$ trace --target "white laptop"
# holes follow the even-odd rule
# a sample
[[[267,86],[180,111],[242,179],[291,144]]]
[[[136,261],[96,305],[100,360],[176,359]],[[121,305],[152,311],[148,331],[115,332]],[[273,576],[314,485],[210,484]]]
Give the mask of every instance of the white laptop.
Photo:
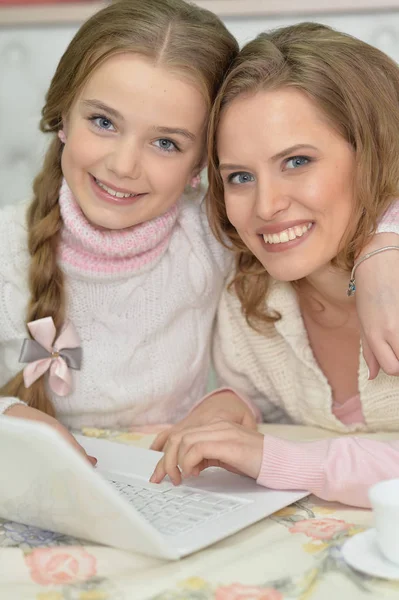
[[[307,492],[274,491],[258,486],[254,480],[215,468],[203,472],[199,477],[186,480],[184,484],[175,487],[171,483],[151,484],[148,481],[162,453],[136,447],[80,436],[75,436],[87,452],[99,460],[95,469],[53,429],[41,423],[8,417],[0,417],[0,517],[102,544],[166,559],[178,559],[212,544],[248,526],[282,508],[306,496]]]

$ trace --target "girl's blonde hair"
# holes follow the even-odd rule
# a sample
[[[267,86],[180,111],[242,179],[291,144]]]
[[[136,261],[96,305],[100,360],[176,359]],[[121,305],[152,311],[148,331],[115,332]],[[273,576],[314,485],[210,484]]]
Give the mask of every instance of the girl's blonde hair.
[[[239,298],[248,323],[256,329],[263,329],[262,325],[275,321],[277,317],[268,313],[265,301],[270,281],[269,276],[260,262],[243,243],[227,216],[217,154],[217,129],[223,112],[238,96],[291,86],[307,95],[333,126],[354,149],[356,160],[354,188],[355,192],[355,204],[351,221],[334,264],[345,269],[351,269],[356,254],[375,230],[378,222],[398,192],[399,172],[399,69],[394,61],[377,49],[357,39],[317,23],[303,23],[261,34],[241,50],[221,88],[212,110],[209,127],[209,180],[208,211],[212,228],[220,241],[226,243],[226,237],[235,252],[236,266],[232,287]]]
[[[57,253],[62,223],[58,201],[59,191],[62,179],[61,162],[62,144],[56,134],[62,127],[62,117],[68,114],[74,101],[95,69],[110,57],[118,53],[131,52],[144,56],[172,71],[187,78],[198,86],[210,108],[227,70],[238,52],[237,42],[220,20],[211,12],[182,0],[118,0],[91,17],[78,31],[60,61],[48,91],[40,125],[41,132],[54,134],[42,168],[33,185],[34,197],[28,211],[28,247],[31,258],[29,273],[30,296],[27,314],[27,322],[46,317],[52,317],[59,333],[66,316],[66,298],[63,272],[57,262]],[[41,378],[26,389],[21,371],[0,390],[0,395],[18,397],[39,410],[54,416],[54,411],[47,392],[45,378]]]

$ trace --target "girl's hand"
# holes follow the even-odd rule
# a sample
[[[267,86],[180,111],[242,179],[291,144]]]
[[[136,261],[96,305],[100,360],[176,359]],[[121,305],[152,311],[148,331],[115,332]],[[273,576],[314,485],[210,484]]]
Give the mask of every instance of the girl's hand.
[[[370,379],[374,379],[378,374],[380,367],[388,375],[399,375],[399,250],[390,250],[373,256],[362,263],[356,271],[356,304],[361,327],[361,332],[364,357],[370,372]],[[372,240],[362,251],[358,258],[371,251],[389,245],[399,246],[399,235],[392,233],[382,233],[374,236]]]
[[[160,433],[155,439],[151,446],[152,450],[162,451],[169,437],[173,435],[189,428],[195,428],[209,424],[216,420],[223,420],[243,425],[251,429],[256,429],[256,420],[252,412],[246,404],[235,394],[229,391],[217,392],[202,402],[188,415],[178,423]]]
[[[258,477],[262,461],[264,435],[240,425],[223,421],[218,421],[206,426],[179,431],[170,436],[166,443],[163,456],[158,463],[150,479],[151,483],[160,483],[167,474],[175,486],[180,484],[183,478],[198,476],[200,472],[209,467],[214,466],[221,467],[232,472],[249,476],[255,479]]]
[[[6,410],[4,414],[11,417],[44,422],[54,429],[88,461],[94,466],[97,462],[97,459],[88,455],[80,444],[75,439],[69,431],[62,424],[52,417],[36,409],[20,404],[15,404]]]

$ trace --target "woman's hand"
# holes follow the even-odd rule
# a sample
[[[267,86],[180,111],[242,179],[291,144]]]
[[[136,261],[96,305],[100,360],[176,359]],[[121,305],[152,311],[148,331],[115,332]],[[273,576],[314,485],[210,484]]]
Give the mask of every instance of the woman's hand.
[[[370,379],[374,379],[377,375],[380,368],[389,375],[399,375],[399,250],[390,250],[375,255],[364,261],[356,270],[356,304],[361,327],[361,333],[364,357],[370,372]],[[379,248],[390,245],[399,246],[399,235],[392,233],[382,233],[374,236],[370,243],[363,249],[358,259],[367,253]]]
[[[250,408],[234,393],[230,391],[217,392],[203,401],[183,419],[178,423],[162,432],[157,436],[151,446],[152,450],[162,451],[169,437],[186,429],[190,428],[194,428],[209,424],[216,420],[223,420],[243,425],[251,429],[256,429],[256,420]]]
[[[97,462],[97,459],[87,454],[84,449],[75,439],[66,427],[65,427],[58,421],[52,417],[36,409],[20,404],[13,405],[5,411],[4,415],[16,418],[38,421],[45,423],[54,429],[88,461],[94,466]]]
[[[260,433],[240,425],[223,421],[220,421],[201,427],[182,430],[171,435],[165,444],[164,455],[158,463],[150,480],[153,483],[160,483],[167,474],[175,486],[180,484],[183,478],[198,476],[200,472],[209,467],[214,466],[221,467],[232,472],[245,475],[257,479],[262,463],[264,436]]]

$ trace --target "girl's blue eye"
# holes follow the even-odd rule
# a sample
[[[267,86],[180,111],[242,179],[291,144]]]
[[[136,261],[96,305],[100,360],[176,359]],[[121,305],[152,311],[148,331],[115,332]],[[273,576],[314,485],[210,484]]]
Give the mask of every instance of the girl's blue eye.
[[[166,138],[162,138],[157,140],[156,139],[155,143],[157,147],[164,151],[169,152],[173,152],[174,150],[178,150],[178,148],[176,144],[170,140]]]
[[[90,119],[98,129],[103,130],[109,131],[114,130],[114,127],[111,120],[106,117],[102,116],[95,116]]]
[[[233,173],[228,176],[228,183],[241,185],[255,181],[255,178],[251,173],[247,172],[239,172],[237,173]]]
[[[286,168],[289,169],[295,169],[302,166],[309,164],[310,160],[310,158],[305,156],[297,156],[289,158],[286,162]]]

